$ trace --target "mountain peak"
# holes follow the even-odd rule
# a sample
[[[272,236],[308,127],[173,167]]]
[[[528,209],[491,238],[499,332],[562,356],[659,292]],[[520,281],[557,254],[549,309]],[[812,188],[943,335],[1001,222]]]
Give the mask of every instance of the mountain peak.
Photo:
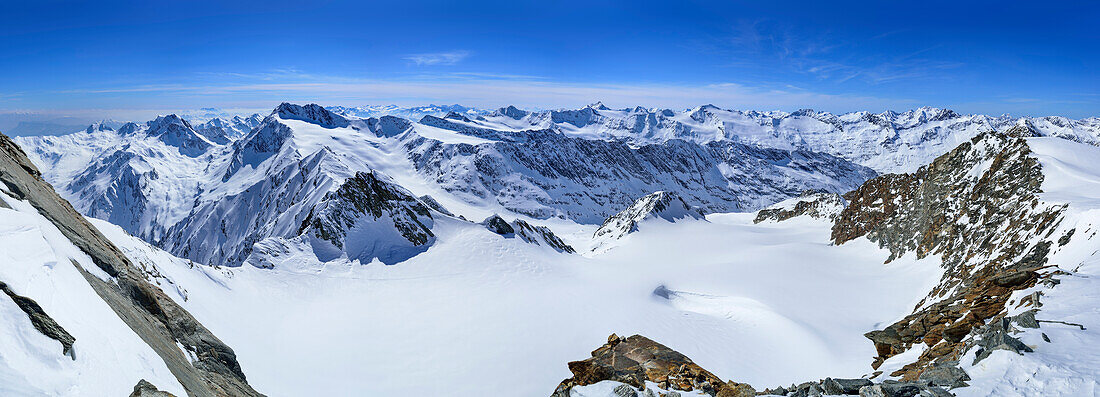
[[[349,124],[348,120],[344,117],[332,112],[317,104],[308,104],[304,106],[284,102],[274,109],[271,115],[276,115],[280,118],[290,120],[297,120],[309,122],[330,128],[345,127]]]
[[[115,131],[111,127],[107,125],[102,122],[97,122],[88,126],[86,130],[87,133],[91,133],[99,131]]]
[[[659,218],[669,222],[675,222],[680,219],[690,218],[695,219],[704,219],[703,215],[695,208],[685,202],[677,193],[670,191],[657,191],[636,200],[631,206],[608,218],[594,234],[594,237],[609,240],[616,240],[638,230],[638,224],[647,220]]]
[[[598,101],[594,103],[587,106],[589,108],[591,108],[597,110],[610,110],[610,108],[603,104],[602,101]]]
[[[521,119],[529,114],[529,112],[519,109],[513,105],[509,105],[509,106],[499,109],[498,112],[503,115],[517,120]]]

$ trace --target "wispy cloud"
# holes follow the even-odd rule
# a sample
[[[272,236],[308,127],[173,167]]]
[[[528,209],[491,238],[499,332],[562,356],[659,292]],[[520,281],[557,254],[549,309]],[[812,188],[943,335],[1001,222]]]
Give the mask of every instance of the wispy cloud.
[[[174,105],[180,107],[230,103],[236,106],[262,108],[278,101],[316,102],[326,104],[394,103],[404,105],[445,102],[488,108],[509,105],[544,108],[581,106],[599,100],[615,106],[627,107],[637,105],[677,108],[687,108],[709,103],[732,108],[768,110],[800,108],[810,106],[825,110],[880,109],[884,106],[909,107],[917,103],[911,100],[817,93],[791,86],[752,86],[729,82],[718,82],[707,84],[601,84],[552,81],[532,76],[469,72],[456,73],[422,74],[403,79],[374,79],[313,75],[309,78],[293,78],[270,80],[258,77],[267,73],[240,75],[249,77],[211,79],[205,83],[119,86],[65,91],[64,93],[90,102],[105,103],[121,93],[156,101],[162,97],[188,103]]]
[[[419,66],[446,65],[454,65],[469,57],[471,55],[468,51],[462,50],[455,51],[432,53],[413,54],[405,57],[403,59],[410,61]]]

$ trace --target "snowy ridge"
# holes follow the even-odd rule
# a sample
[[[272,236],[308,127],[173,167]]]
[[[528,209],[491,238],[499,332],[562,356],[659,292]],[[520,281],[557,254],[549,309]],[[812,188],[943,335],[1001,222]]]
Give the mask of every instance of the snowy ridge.
[[[226,130],[208,139],[202,133],[227,124],[214,118],[197,128],[175,115],[163,116],[144,125],[130,123],[117,131],[95,129],[64,136],[21,139],[53,183],[86,214],[109,221],[180,256],[209,264],[238,265],[246,260],[255,244],[270,237],[292,238],[302,231],[301,224],[323,197],[359,172],[384,174],[415,196],[429,194],[472,215],[488,208],[532,219],[560,218],[582,223],[598,223],[643,195],[660,190],[674,191],[711,212],[755,209],[811,189],[839,192],[848,191],[875,173],[833,156],[798,150],[767,149],[728,141],[701,144],[679,140],[635,147],[623,142],[579,138],[551,130],[515,130],[472,127],[476,115],[449,111],[440,117],[425,114],[418,123],[393,116],[363,119],[343,115],[316,105],[283,104],[259,121],[257,115],[234,125],[256,125],[245,135],[222,144],[233,135]]]
[[[662,220],[668,222],[675,222],[681,219],[703,219],[703,216],[698,209],[687,204],[680,196],[673,192],[658,191],[639,198],[629,207],[606,219],[593,235],[598,249],[637,231],[641,223],[651,220]]]
[[[508,106],[476,119],[470,124],[491,127],[501,125],[512,129],[553,128],[571,135],[603,139],[622,139],[636,145],[680,139],[703,143],[726,140],[782,149],[802,149],[832,154],[874,169],[880,173],[912,171],[981,132],[992,130],[1002,131],[1020,124],[1034,131],[1037,135],[1058,137],[1095,145],[1100,143],[1100,118],[1074,120],[1063,117],[1014,118],[1007,116],[961,115],[950,110],[926,107],[899,113],[889,111],[880,113],[858,112],[839,114],[804,110],[788,113],[729,110],[710,105],[684,110],[635,108],[623,109],[610,109],[599,103],[579,109],[530,112]]]

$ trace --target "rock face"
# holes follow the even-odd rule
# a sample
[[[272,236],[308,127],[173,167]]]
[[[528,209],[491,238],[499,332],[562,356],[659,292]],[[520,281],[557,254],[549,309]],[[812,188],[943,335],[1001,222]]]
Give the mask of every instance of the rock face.
[[[151,136],[155,136],[167,144],[178,148],[182,154],[192,157],[196,157],[203,154],[215,144],[207,139],[196,131],[188,122],[173,114],[174,115],[162,116],[148,123],[148,128],[147,133]]]
[[[601,226],[594,234],[594,239],[617,240],[638,230],[638,224],[650,219],[661,219],[665,221],[672,222],[682,219],[704,219],[699,210],[689,205],[676,193],[663,191],[658,191],[640,198],[627,208],[605,220]]]
[[[308,104],[303,106],[283,102],[272,112],[281,118],[289,120],[299,120],[313,123],[329,128],[346,127],[349,122],[346,118],[338,114],[332,112],[316,104]]]
[[[374,172],[359,172],[353,177],[348,179],[336,190],[327,194],[322,202],[315,206],[298,231],[311,236],[315,253],[324,261],[343,254],[352,259],[367,263],[376,258],[387,264],[397,263],[427,249],[436,239],[431,230],[433,220],[430,209],[413,195],[383,176]]]
[[[447,191],[471,201],[486,200],[498,204],[511,211],[535,218],[565,217],[581,223],[598,223],[631,204],[639,197],[657,191],[675,193],[710,212],[725,212],[753,210],[796,195],[805,189],[820,189],[833,192],[849,191],[876,174],[871,170],[829,155],[797,150],[768,149],[727,141],[704,144],[678,140],[633,147],[625,142],[585,139],[547,130],[500,131],[477,128],[451,120],[438,119],[440,128],[451,128],[464,135],[472,135],[491,141],[474,145],[422,138],[405,141],[409,156],[418,171]],[[824,177],[806,178],[809,173]]]
[[[129,397],[175,397],[173,394],[158,390],[156,386],[143,379],[142,378],[135,387]]]
[[[559,252],[570,253],[576,253],[575,249],[563,241],[547,227],[543,226],[536,226],[520,219],[517,219],[510,223],[506,221],[498,215],[494,214],[484,220],[481,224],[494,233],[507,237],[518,237],[528,243],[539,245],[545,245]]]
[[[595,106],[572,110],[553,110],[526,112],[512,107],[502,108],[483,117],[492,124],[504,124],[519,129],[551,129],[579,136],[594,136],[604,139],[625,141],[637,146],[679,139],[702,144],[718,141],[729,141],[785,150],[798,149],[831,154],[884,173],[910,172],[917,166],[924,164],[983,131],[1017,128],[1028,131],[1033,135],[1054,136],[1095,145],[1100,143],[1100,118],[1073,120],[1062,117],[1015,118],[1006,116],[965,115],[946,109],[926,107],[899,113],[890,111],[880,113],[860,112],[836,114],[805,109],[794,112],[766,112],[723,109],[712,105],[704,105],[685,110],[633,108],[617,109]]]
[[[902,352],[918,342],[930,347],[914,362],[891,374],[906,380],[916,380],[926,370],[958,359],[971,345],[978,328],[1003,317],[1010,295],[1015,291],[1033,286],[1039,278],[1052,242],[1047,239],[1061,220],[1065,206],[1041,204],[1037,195],[1044,176],[1022,137],[985,132],[911,174],[890,174],[874,178],[844,197],[851,202],[839,216],[832,230],[833,241],[838,245],[862,235],[891,252],[890,261],[910,251],[921,257],[933,254],[941,254],[945,271],[940,282],[909,316],[883,329],[867,333],[879,353],[872,366],[876,368],[886,359]],[[1014,344],[1001,337],[995,345]]]
[[[639,335],[622,338],[612,334],[607,343],[592,352],[592,357],[581,361],[570,362],[568,366],[574,377],[562,381],[555,391],[554,396],[568,396],[571,387],[588,385],[607,380],[619,382],[644,390],[646,381],[657,383],[661,389],[687,391],[698,390],[711,395],[734,396],[749,390],[750,395],[755,395],[755,391],[749,386],[733,382],[724,382],[718,377],[695,364],[688,357],[665,346]]]
[[[61,343],[63,354],[69,355],[75,359],[72,349],[75,338],[70,334],[45,312],[41,306],[32,299],[17,294],[5,283],[0,280],[0,291],[10,297],[21,310],[27,314],[36,330],[40,332],[44,335]]]
[[[538,245],[546,245],[559,252],[570,253],[576,253],[575,249],[571,246],[567,244],[556,235],[546,226],[536,226],[517,218],[512,224],[515,234],[526,242]]]
[[[802,193],[799,197],[785,200],[758,211],[753,223],[759,223],[768,221],[777,222],[800,216],[808,216],[819,219],[835,220],[845,206],[845,200],[838,194],[808,190]]]
[[[16,198],[30,202],[42,216],[48,219],[76,246],[89,255],[95,264],[114,279],[115,283],[109,283],[84,271],[85,278],[96,292],[165,362],[171,371],[190,394],[199,395],[249,396],[260,395],[249,386],[232,349],[222,342],[186,311],[160,290],[147,282],[141,272],[111,243],[71,206],[54,192],[51,186],[41,179],[39,172],[17,145],[0,133],[0,181]],[[186,349],[196,360],[189,361],[180,348]]]

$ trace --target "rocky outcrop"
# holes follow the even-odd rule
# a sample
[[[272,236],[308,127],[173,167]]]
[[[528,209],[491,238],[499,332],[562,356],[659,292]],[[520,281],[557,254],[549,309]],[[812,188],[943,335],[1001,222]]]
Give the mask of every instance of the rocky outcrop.
[[[617,240],[638,230],[638,224],[649,219],[662,219],[669,222],[674,222],[681,219],[704,219],[699,210],[686,203],[679,195],[673,192],[659,191],[640,198],[627,208],[606,219],[596,231],[593,237],[598,239]]]
[[[1061,220],[1065,206],[1042,204],[1037,195],[1044,177],[1037,162],[1022,137],[990,132],[976,137],[911,174],[890,174],[871,179],[858,189],[844,196],[850,201],[833,226],[832,239],[838,245],[863,235],[891,252],[888,261],[910,252],[920,257],[936,254],[941,256],[944,273],[940,282],[916,308],[913,313],[881,330],[869,332],[866,336],[874,342],[877,352],[873,367],[919,343],[929,346],[917,360],[890,374],[906,380],[918,380],[924,372],[955,362],[976,343],[1010,346],[1016,345],[1001,333],[991,337],[992,342],[981,336],[983,325],[1002,321],[1011,293],[1031,287],[1040,279],[1049,277],[1050,273],[1043,273],[1052,242],[1048,240]]]
[[[357,172],[354,177],[348,179],[336,190],[327,194],[302,224],[299,233],[305,233],[326,242],[338,251],[345,253],[349,259],[360,259],[364,264],[375,258],[387,264],[397,263],[427,249],[436,239],[431,230],[433,223],[430,208],[406,190],[380,174],[372,172]],[[324,253],[325,249],[314,243],[314,250],[321,256],[335,256]],[[319,258],[326,261],[332,258]]]
[[[172,114],[167,116],[161,116],[154,120],[149,122],[147,133],[151,136],[155,136],[166,144],[178,148],[181,154],[192,157],[195,157],[203,154],[215,144],[210,141],[199,133],[185,120],[176,115]]]
[[[654,382],[660,389],[687,391],[697,390],[712,395],[726,396],[755,395],[755,390],[748,385],[734,382],[724,382],[717,376],[695,364],[689,357],[640,335],[635,335],[625,338],[612,334],[608,339],[607,343],[592,352],[592,357],[584,360],[571,362],[567,365],[574,376],[562,381],[553,393],[553,397],[568,396],[572,387],[589,385],[603,381],[612,381],[624,383],[638,389],[646,389],[646,382]]]
[[[348,119],[330,111],[317,104],[308,104],[303,106],[284,102],[275,109],[272,114],[286,120],[299,120],[317,124],[324,127],[330,128],[347,127],[349,123]]]
[[[135,387],[129,397],[176,397],[172,394],[164,391],[160,391],[156,386],[143,379],[141,379]]]
[[[498,215],[494,214],[480,223],[487,229],[492,232],[507,237],[518,237],[528,243],[539,245],[545,245],[559,252],[570,253],[576,253],[575,249],[563,241],[547,227],[533,225],[520,219],[517,219],[510,223],[506,221]]]
[[[598,223],[633,203],[637,198],[656,191],[675,193],[708,212],[750,211],[795,196],[805,189],[821,189],[834,192],[849,191],[876,174],[872,170],[829,155],[795,150],[766,149],[729,141],[701,144],[679,140],[634,147],[624,142],[587,139],[548,130],[496,131],[438,118],[436,124],[466,135],[473,135],[493,141],[478,144],[454,143],[412,135],[404,142],[411,161],[418,171],[444,189],[471,202],[485,201],[533,218],[565,217],[580,223]]]
[[[27,201],[60,230],[63,235],[90,257],[95,265],[112,277],[114,282],[109,283],[77,267],[98,295],[159,355],[189,394],[203,396],[247,396],[259,394],[249,386],[232,350],[158,288],[148,283],[140,271],[108,240],[66,201],[58,196],[18,146],[4,135],[0,134],[0,180],[8,191],[18,199]],[[181,347],[196,359],[192,362],[181,352]]]
[[[786,200],[767,207],[757,212],[754,223],[759,223],[768,221],[777,222],[800,216],[807,216],[818,219],[835,220],[845,206],[845,202],[841,196],[834,193],[806,190],[799,197]]]
[[[72,349],[75,338],[56,322],[53,318],[49,316],[39,304],[32,299],[15,293],[6,283],[0,281],[0,290],[10,298],[27,315],[35,329],[44,335],[61,343],[62,347],[62,353],[76,359]]]

